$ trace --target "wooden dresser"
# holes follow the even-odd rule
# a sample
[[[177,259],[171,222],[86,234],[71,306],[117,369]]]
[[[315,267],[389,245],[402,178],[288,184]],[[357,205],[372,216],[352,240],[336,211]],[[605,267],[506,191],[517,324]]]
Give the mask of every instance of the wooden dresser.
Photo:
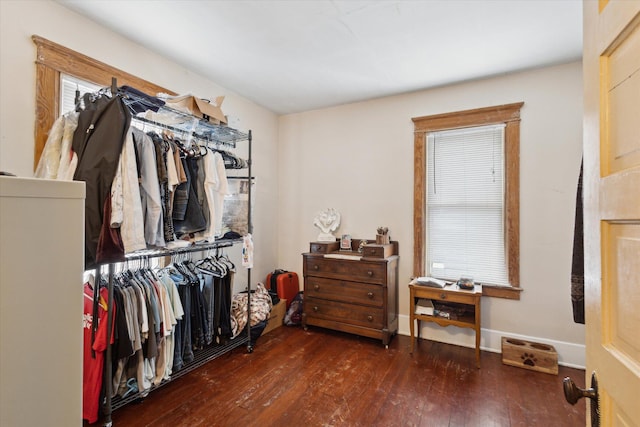
[[[368,244],[363,247],[363,252],[339,250],[339,242],[311,242],[310,253],[303,253],[304,304],[302,323],[305,329],[310,325],[332,329],[378,339],[387,347],[393,335],[398,332],[398,243],[394,242],[384,245]],[[355,238],[352,242],[352,248],[357,249],[361,241]]]

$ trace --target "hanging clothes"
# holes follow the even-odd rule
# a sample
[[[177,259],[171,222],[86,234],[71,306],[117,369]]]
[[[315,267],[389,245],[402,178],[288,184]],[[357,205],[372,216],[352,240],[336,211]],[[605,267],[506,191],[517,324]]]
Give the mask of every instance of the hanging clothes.
[[[572,263],[571,280],[571,298],[574,323],[585,324],[584,301],[584,249],[583,236],[584,232],[583,227],[583,192],[582,188],[583,166],[581,163],[577,187],[575,215],[574,234]]]
[[[197,198],[197,185],[195,181],[197,178],[197,162],[193,159],[183,158],[182,162],[187,181],[179,185],[176,191],[176,198],[173,208],[174,229],[177,235],[195,233],[206,229],[206,222]]]
[[[132,126],[126,134],[122,152],[118,163],[116,175],[112,184],[111,194],[112,198],[112,212],[110,224],[111,228],[119,228],[125,253],[129,253],[139,250],[146,249],[146,244],[144,232],[144,220],[141,200],[136,153],[134,145]]]
[[[80,112],[78,119],[78,125],[74,134],[72,145],[73,151],[77,154],[78,162],[73,179],[86,182],[85,215],[85,270],[95,266],[98,261],[96,257],[98,241],[103,220],[103,212],[105,200],[110,193],[117,166],[127,130],[131,119],[131,115],[119,96],[108,98],[102,95],[86,106],[84,111]]]
[[[155,147],[151,138],[141,130],[133,127],[132,132],[139,159],[139,163],[140,189],[144,219],[144,228],[145,240],[149,246],[156,247],[165,247],[162,203],[157,168],[157,161],[155,151]]]
[[[97,300],[97,316],[94,318],[94,288],[88,283],[84,283],[84,303],[83,324],[84,336],[83,340],[84,346],[83,371],[83,418],[90,423],[96,422],[98,418],[99,406],[103,372],[104,355],[107,345],[107,308],[108,293],[106,288],[101,288],[95,296]],[[95,321],[98,326],[93,334]],[[111,333],[112,341],[115,334]]]
[[[67,180],[72,180],[77,164],[77,157],[71,148],[74,133],[77,127],[79,114],[75,112],[71,112],[59,117],[54,123],[50,131],[46,142],[34,174],[36,178]]]

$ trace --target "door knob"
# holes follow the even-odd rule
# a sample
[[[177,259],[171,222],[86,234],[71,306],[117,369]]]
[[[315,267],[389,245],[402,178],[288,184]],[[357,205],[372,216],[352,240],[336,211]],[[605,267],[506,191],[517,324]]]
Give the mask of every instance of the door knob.
[[[591,388],[587,389],[582,389],[576,385],[570,377],[564,377],[563,384],[565,398],[570,405],[575,405],[581,398],[586,397],[590,399],[591,417],[591,427],[600,427],[600,417],[598,393],[598,387],[596,373],[593,371],[591,379]]]

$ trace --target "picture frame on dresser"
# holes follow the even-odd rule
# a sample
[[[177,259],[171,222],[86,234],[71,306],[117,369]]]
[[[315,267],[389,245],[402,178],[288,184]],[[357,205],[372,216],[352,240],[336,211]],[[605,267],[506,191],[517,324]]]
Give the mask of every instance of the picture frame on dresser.
[[[351,251],[352,249],[352,242],[351,235],[347,234],[342,234],[340,242],[340,250],[347,251]]]

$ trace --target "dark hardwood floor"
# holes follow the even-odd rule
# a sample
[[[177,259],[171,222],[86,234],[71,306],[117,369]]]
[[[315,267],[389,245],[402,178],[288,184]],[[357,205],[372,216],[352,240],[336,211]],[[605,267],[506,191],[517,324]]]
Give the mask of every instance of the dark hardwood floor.
[[[585,425],[585,398],[573,407],[564,400],[562,378],[570,375],[580,387],[584,387],[584,371],[561,366],[558,376],[502,365],[500,354],[482,352],[481,369],[476,369],[474,349],[421,340],[414,354],[409,354],[410,340],[407,336],[395,336],[387,350],[380,341],[313,327],[306,331],[299,327],[283,326],[259,338],[251,355],[242,347],[152,392],[143,402],[128,405],[113,412],[113,426],[430,426],[534,426],[553,427]]]

